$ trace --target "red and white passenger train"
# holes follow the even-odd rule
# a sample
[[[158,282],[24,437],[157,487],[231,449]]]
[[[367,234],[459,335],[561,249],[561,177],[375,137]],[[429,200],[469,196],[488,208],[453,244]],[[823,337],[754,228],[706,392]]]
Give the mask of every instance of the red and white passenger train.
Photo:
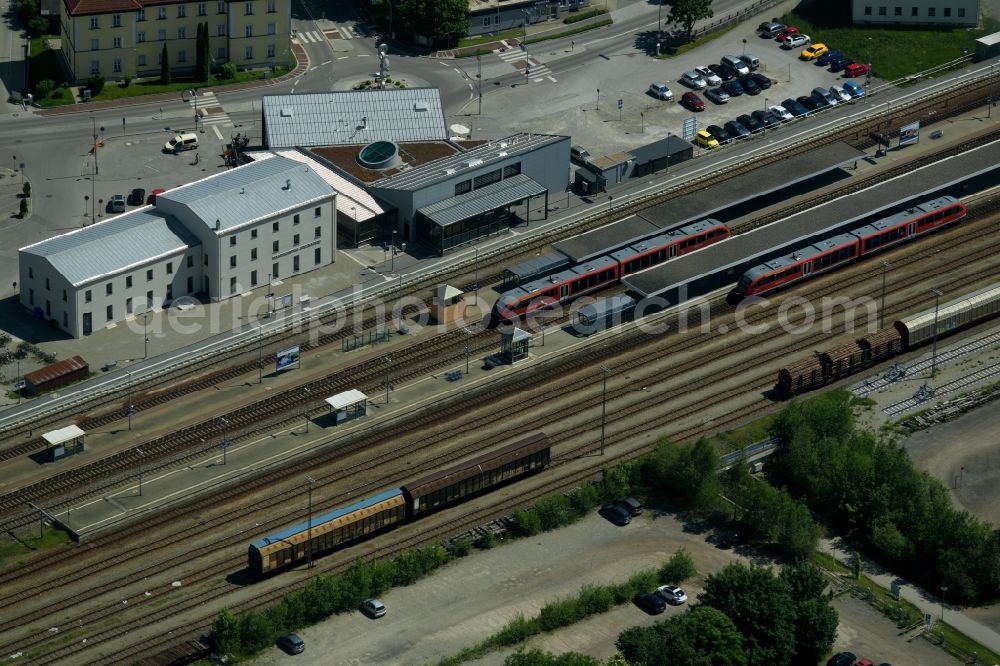
[[[796,249],[792,254],[780,257],[754,267],[743,274],[735,290],[739,297],[761,295],[833,269],[860,257],[867,256],[933,231],[946,225],[956,223],[966,216],[967,210],[960,200],[946,196],[918,204],[904,211],[808,246]]]
[[[706,219],[620,248],[600,257],[583,262],[550,276],[529,282],[504,292],[497,301],[494,311],[495,321],[513,320],[536,310],[552,306],[616,283],[624,277],[729,238],[730,230],[726,225],[716,219]]]

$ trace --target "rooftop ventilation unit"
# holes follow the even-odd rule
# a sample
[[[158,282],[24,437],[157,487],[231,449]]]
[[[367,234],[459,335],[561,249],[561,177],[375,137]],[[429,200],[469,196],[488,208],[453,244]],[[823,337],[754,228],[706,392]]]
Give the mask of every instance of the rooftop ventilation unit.
[[[285,188],[283,189],[289,190],[291,189],[292,183],[291,179],[286,179],[286,181]]]
[[[456,169],[452,168],[447,168],[442,172],[446,175],[453,175],[456,173]]]
[[[508,155],[509,154],[505,151],[500,151],[498,154],[499,157],[504,157]]]
[[[505,142],[500,142],[499,146],[500,146],[501,149],[507,148],[508,146],[509,145]]]
[[[278,114],[282,117],[290,118],[293,117],[293,110],[290,108],[281,108]]]
[[[472,168],[483,164],[483,160],[479,158],[475,158],[470,160],[466,163],[467,167]]]
[[[415,112],[426,112],[430,109],[425,101],[416,101],[413,108]]]

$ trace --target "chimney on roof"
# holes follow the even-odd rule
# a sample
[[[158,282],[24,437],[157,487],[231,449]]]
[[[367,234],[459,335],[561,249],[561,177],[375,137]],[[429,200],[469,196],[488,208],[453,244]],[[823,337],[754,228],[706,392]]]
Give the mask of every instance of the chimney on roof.
[[[218,217],[215,223],[215,230],[220,232],[221,228],[221,221]]]
[[[284,189],[289,190],[291,189],[291,185],[292,183],[291,179],[286,179],[286,184]]]
[[[241,187],[241,191],[240,192],[241,194],[245,194],[245,187]]]

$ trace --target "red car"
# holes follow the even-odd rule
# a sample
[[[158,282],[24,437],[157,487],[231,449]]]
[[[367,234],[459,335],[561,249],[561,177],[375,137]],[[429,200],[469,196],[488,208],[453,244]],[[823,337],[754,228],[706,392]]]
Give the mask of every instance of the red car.
[[[844,68],[844,78],[853,78],[866,75],[870,70],[869,64],[859,63],[853,63]]]
[[[705,111],[705,104],[701,98],[694,92],[687,92],[682,95],[681,100],[681,104],[693,111]]]
[[[799,34],[799,29],[793,26],[787,27],[776,35],[776,41],[780,43],[784,43],[787,38]]]

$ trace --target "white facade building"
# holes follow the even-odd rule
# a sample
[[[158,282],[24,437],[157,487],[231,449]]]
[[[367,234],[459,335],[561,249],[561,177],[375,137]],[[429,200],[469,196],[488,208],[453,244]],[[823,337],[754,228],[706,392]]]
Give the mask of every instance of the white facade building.
[[[911,0],[891,2],[884,0],[852,0],[852,20],[855,25],[884,25],[974,27],[979,24],[980,0]],[[859,58],[864,54],[853,54]]]

